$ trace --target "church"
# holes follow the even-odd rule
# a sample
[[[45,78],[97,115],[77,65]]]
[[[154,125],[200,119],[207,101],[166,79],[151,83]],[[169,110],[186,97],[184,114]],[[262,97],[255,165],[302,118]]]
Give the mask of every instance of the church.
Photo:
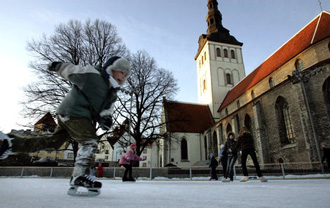
[[[222,24],[222,15],[218,8],[218,0],[208,0],[207,5],[208,10],[206,18],[207,26],[207,32],[199,37],[197,54],[195,55],[198,89],[198,100],[196,104],[163,100],[162,120],[165,124],[160,131],[165,135],[159,142],[158,165],[163,167],[170,163],[179,166],[191,166],[209,160],[210,153],[214,153],[218,157],[220,145],[225,143],[227,139],[227,133],[231,131],[237,135],[243,126],[248,128],[254,137],[259,164],[290,163],[308,163],[311,169],[317,164],[320,168],[321,155],[320,144],[324,142],[330,142],[330,12],[323,11],[313,19],[249,74],[245,74],[242,52],[242,44]]]

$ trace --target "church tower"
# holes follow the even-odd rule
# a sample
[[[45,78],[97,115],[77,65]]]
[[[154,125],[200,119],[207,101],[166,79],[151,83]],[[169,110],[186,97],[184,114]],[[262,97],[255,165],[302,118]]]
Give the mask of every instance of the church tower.
[[[217,110],[224,99],[228,91],[241,80],[245,77],[245,72],[242,54],[242,47],[243,43],[237,41],[235,37],[231,36],[229,30],[223,27],[222,22],[222,15],[218,9],[218,4],[217,0],[207,0],[208,13],[206,17],[207,27],[207,34],[202,34],[199,38],[199,46],[198,51],[195,57],[197,67],[198,89],[198,101],[202,104],[208,104],[215,120],[220,119]]]

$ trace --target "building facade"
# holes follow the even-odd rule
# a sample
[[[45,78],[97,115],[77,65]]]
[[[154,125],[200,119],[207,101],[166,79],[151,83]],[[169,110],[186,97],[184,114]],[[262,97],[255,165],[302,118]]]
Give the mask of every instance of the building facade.
[[[230,130],[237,134],[242,127],[246,126],[254,136],[259,162],[263,164],[268,163],[279,163],[302,162],[311,163],[320,161],[320,143],[330,141],[330,88],[330,13],[323,11],[285,43],[257,68],[245,77],[244,67],[241,49],[242,43],[238,42],[221,23],[221,13],[217,11],[217,0],[208,0],[208,12],[207,19],[208,29],[206,35],[201,35],[199,39],[199,48],[195,58],[197,69],[198,81],[199,105],[207,104],[215,121],[214,125],[207,127],[202,132],[184,132],[188,148],[192,144],[191,150],[200,149],[196,153],[202,156],[197,159],[189,155],[192,163],[209,159],[209,154],[219,152],[219,146],[226,141],[227,134]],[[167,135],[183,132],[179,129],[173,130],[164,128]],[[170,153],[171,148],[167,147],[161,151],[162,156]],[[173,118],[163,116],[163,120],[169,123],[173,122]],[[180,144],[172,148],[182,152]],[[196,112],[190,111],[187,116],[195,116]],[[163,138],[163,143],[169,142],[169,138]],[[179,160],[179,157],[172,160]]]

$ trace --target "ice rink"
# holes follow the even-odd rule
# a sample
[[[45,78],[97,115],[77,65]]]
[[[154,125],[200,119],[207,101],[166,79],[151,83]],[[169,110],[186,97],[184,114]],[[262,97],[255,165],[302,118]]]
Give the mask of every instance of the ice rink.
[[[100,180],[103,184],[102,193],[96,197],[73,197],[66,194],[69,184],[69,179],[39,178],[0,178],[0,207],[3,208],[40,208],[44,207],[50,208],[54,207],[69,208],[97,207],[95,208],[110,207],[154,208],[165,207],[169,208],[178,207],[183,208],[188,207],[204,208],[217,207],[229,207],[234,208],[239,207],[250,208],[263,207],[286,207],[284,208],[314,207],[321,208],[330,207],[330,179],[269,180],[266,184],[256,180],[251,180],[243,184],[237,180],[231,183],[223,183],[219,181],[195,180],[191,181],[187,180],[139,180],[135,183],[129,182],[124,183],[119,180]]]

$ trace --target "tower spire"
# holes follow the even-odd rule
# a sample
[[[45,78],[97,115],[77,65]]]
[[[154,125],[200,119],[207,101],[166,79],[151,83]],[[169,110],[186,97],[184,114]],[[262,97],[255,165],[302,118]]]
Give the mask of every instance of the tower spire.
[[[218,9],[218,4],[217,0],[208,0],[208,5],[207,3],[208,10],[207,17],[206,15],[206,19],[208,26],[207,33],[209,36],[209,34],[218,32],[222,30],[226,30],[222,25],[222,15]],[[227,31],[229,32],[228,29]]]
[[[199,46],[197,54],[194,59],[196,59],[203,47],[206,41],[212,41],[220,43],[224,43],[236,45],[241,46],[244,44],[238,41],[237,41],[235,37],[231,35],[230,36],[230,31],[224,27],[223,28],[222,21],[222,15],[218,9],[218,4],[217,0],[207,0],[208,2],[207,6],[208,8],[208,12],[206,18],[207,23],[208,27],[207,30],[207,34],[202,34],[199,39]]]

